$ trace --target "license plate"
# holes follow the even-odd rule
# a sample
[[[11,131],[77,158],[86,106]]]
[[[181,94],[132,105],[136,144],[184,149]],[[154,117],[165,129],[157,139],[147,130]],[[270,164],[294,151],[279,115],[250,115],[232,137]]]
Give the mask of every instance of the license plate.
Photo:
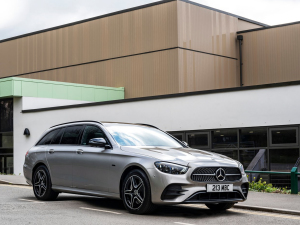
[[[232,192],[233,190],[233,184],[207,184],[207,192]]]

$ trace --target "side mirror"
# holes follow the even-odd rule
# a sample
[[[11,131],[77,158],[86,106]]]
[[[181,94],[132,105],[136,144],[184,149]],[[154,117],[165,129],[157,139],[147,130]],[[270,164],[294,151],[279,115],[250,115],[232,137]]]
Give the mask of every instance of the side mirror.
[[[189,147],[188,143],[184,141],[181,142],[188,147]]]
[[[97,147],[105,147],[107,143],[105,139],[103,138],[94,138],[89,140],[89,145]]]

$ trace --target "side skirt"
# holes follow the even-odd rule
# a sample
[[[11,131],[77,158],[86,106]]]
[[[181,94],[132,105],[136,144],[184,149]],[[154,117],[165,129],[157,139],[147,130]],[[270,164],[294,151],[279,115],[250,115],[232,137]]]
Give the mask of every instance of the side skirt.
[[[69,187],[57,186],[53,185],[52,188],[54,191],[67,193],[76,194],[92,196],[103,197],[111,198],[116,199],[120,199],[120,198],[119,194],[107,192],[103,192],[90,190],[74,188]]]

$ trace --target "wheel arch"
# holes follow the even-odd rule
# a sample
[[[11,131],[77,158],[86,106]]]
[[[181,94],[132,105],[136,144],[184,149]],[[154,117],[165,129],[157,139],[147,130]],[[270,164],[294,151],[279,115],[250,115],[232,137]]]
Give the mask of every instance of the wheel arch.
[[[40,166],[42,165],[46,167],[49,173],[50,173],[48,166],[47,167],[46,163],[42,162],[37,162],[34,166],[32,170],[32,180],[33,182],[34,174],[35,170]]]
[[[122,185],[125,178],[128,173],[135,169],[137,169],[142,170],[145,174],[150,184],[150,182],[149,175],[147,171],[142,165],[138,164],[130,164],[132,165],[128,165],[124,170],[121,176],[119,184],[119,192],[121,200],[122,198]]]

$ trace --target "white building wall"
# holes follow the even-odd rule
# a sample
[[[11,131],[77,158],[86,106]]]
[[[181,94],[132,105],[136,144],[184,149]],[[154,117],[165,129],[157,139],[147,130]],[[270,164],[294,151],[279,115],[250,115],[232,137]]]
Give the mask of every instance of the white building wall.
[[[277,125],[300,124],[300,85],[294,85],[294,86],[278,87],[221,93],[205,94],[190,96],[172,98],[141,101],[75,108],[54,110],[28,113],[21,113],[22,107],[22,99],[15,99],[14,104],[14,168],[15,174],[23,173],[22,168],[25,154],[28,149],[35,144],[45,130],[51,126],[61,123],[72,121],[84,120],[113,121],[140,123],[146,123],[154,125],[164,130],[171,131],[224,128],[266,126]],[[26,137],[22,134],[25,128],[29,128],[31,133],[30,137]]]
[[[59,106],[72,105],[76,104],[89,103],[89,101],[71,100],[60,99],[48,98],[29,97],[22,97],[22,109],[25,110],[41,108],[45,108]]]

